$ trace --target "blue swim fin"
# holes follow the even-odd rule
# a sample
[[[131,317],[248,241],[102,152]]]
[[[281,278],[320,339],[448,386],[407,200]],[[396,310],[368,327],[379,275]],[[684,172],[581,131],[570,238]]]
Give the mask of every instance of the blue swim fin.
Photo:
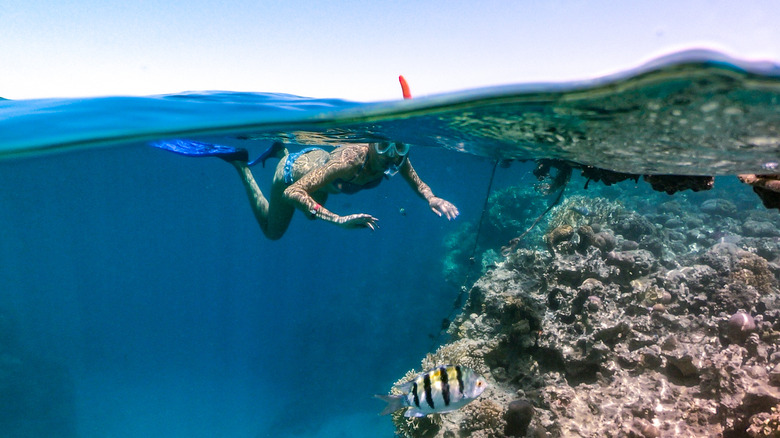
[[[151,142],[151,146],[183,155],[197,157],[218,157],[227,161],[241,161],[248,162],[248,152],[246,149],[200,142],[182,139]]]

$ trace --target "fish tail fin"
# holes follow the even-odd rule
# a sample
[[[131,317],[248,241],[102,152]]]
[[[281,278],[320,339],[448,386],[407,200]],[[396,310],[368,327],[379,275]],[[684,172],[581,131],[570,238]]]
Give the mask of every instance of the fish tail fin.
[[[404,397],[401,395],[388,395],[378,394],[374,396],[386,402],[387,404],[383,410],[381,411],[379,415],[387,415],[405,407],[403,401]]]

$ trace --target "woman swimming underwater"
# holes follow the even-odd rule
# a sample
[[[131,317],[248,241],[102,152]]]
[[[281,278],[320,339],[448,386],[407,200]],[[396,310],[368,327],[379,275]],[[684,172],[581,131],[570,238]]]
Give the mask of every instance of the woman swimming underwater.
[[[265,235],[271,239],[279,239],[287,229],[296,207],[306,213],[312,218],[318,218],[346,228],[376,228],[377,218],[363,213],[341,216],[322,207],[329,194],[341,193],[350,194],[365,189],[374,188],[385,178],[399,173],[419,196],[426,200],[433,212],[450,220],[458,216],[459,212],[453,204],[435,196],[429,186],[422,181],[412,166],[408,156],[409,146],[401,143],[371,143],[341,146],[330,152],[317,148],[305,149],[300,152],[286,155],[278,165],[272,183],[270,199],[266,200],[257,185],[247,163],[243,161],[232,161],[244,184],[257,220]]]
[[[351,194],[364,189],[374,188],[384,179],[399,173],[417,194],[427,201],[433,213],[451,220],[459,215],[458,209],[451,203],[434,195],[430,187],[421,180],[409,160],[409,146],[403,143],[383,142],[346,145],[338,147],[331,152],[318,148],[307,148],[290,155],[281,143],[276,143],[258,159],[249,164],[246,150],[184,140],[157,142],[152,146],[191,156],[217,156],[227,161],[236,168],[244,186],[257,221],[266,237],[273,240],[281,238],[289,226],[295,209],[300,209],[313,219],[318,218],[345,228],[377,228],[377,218],[363,213],[341,216],[322,207],[329,195],[339,193]],[[260,189],[249,166],[272,156],[278,156],[282,158],[276,169],[272,182],[270,195],[267,199]]]
[[[378,219],[365,213],[341,216],[322,207],[329,194],[341,193],[350,194],[365,189],[374,188],[385,178],[400,173],[416,193],[428,202],[432,212],[451,220],[459,215],[458,209],[451,203],[435,196],[429,186],[422,181],[412,166],[408,157],[409,145],[396,142],[376,142],[341,146],[330,152],[315,147],[307,148],[290,155],[282,143],[275,143],[257,159],[249,163],[247,150],[184,140],[175,140],[168,142],[157,142],[153,146],[190,156],[217,156],[232,164],[237,170],[245,188],[256,219],[266,237],[275,241],[283,236],[290,224],[295,208],[300,209],[313,219],[318,218],[346,228],[365,228],[376,229]],[[270,198],[264,197],[249,167],[259,162],[264,163],[270,157],[282,158],[276,169],[272,182]],[[403,76],[399,76],[404,99],[411,99],[408,83]]]

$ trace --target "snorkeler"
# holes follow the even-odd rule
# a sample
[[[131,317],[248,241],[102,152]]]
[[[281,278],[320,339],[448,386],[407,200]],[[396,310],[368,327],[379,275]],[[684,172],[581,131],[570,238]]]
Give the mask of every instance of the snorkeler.
[[[419,196],[426,200],[433,212],[450,220],[458,216],[459,212],[453,204],[435,196],[429,186],[420,179],[408,159],[409,145],[389,142],[340,146],[331,152],[316,148],[305,149],[297,153],[287,154],[279,164],[274,175],[269,199],[265,198],[259,188],[247,163],[243,161],[230,161],[238,171],[248,195],[256,218],[265,235],[271,239],[278,239],[284,234],[290,222],[295,208],[302,210],[312,219],[317,218],[348,228],[376,228],[378,219],[368,214],[355,214],[340,216],[322,207],[329,194],[341,193],[350,194],[361,190],[375,187],[384,179],[399,173]]]
[[[246,191],[256,219],[266,237],[273,240],[281,238],[288,228],[296,207],[313,219],[318,218],[345,228],[365,228],[376,229],[378,219],[368,214],[355,214],[340,216],[323,207],[328,195],[338,193],[351,194],[364,189],[374,188],[384,179],[400,173],[416,193],[428,202],[433,212],[452,221],[459,215],[458,209],[450,202],[435,196],[429,186],[420,179],[409,160],[409,145],[398,142],[382,142],[345,145],[328,152],[320,148],[312,147],[290,154],[283,144],[277,142],[253,161],[249,163],[247,150],[186,140],[153,143],[153,146],[189,156],[216,156],[232,164],[238,172]],[[272,157],[281,158],[272,181],[270,199],[265,197],[257,184],[250,167],[259,162],[265,166],[265,161]],[[412,98],[408,84],[403,76],[399,76],[404,99]]]
[[[154,143],[153,146],[189,156],[217,156],[232,164],[238,172],[246,191],[256,219],[266,237],[273,240],[281,238],[289,226],[295,209],[300,209],[312,219],[318,218],[345,228],[369,228],[373,230],[377,227],[377,218],[364,213],[341,216],[322,207],[329,195],[339,193],[350,194],[365,189],[374,188],[384,179],[399,173],[419,196],[426,200],[433,212],[450,220],[459,216],[458,209],[451,203],[435,196],[429,186],[420,179],[409,160],[409,146],[403,143],[391,142],[345,145],[337,148],[330,152],[319,148],[307,148],[295,153],[288,154],[286,148],[280,143],[276,143],[258,159],[249,163],[246,150],[185,140]],[[273,156],[282,158],[276,169],[271,186],[270,197],[266,198],[258,186],[250,166]]]

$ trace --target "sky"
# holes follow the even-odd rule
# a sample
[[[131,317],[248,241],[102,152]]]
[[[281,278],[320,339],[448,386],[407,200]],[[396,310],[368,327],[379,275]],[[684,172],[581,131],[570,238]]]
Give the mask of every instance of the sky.
[[[325,1],[303,0],[3,0],[0,4],[0,97],[15,99],[120,95],[149,95],[212,90],[290,93],[302,96],[367,101],[395,100],[401,97],[397,76],[403,74],[410,84],[413,95],[422,96],[495,85],[585,79],[624,70],[676,49],[710,47],[741,58],[780,60],[780,3],[775,0],[614,0],[471,0]]]

